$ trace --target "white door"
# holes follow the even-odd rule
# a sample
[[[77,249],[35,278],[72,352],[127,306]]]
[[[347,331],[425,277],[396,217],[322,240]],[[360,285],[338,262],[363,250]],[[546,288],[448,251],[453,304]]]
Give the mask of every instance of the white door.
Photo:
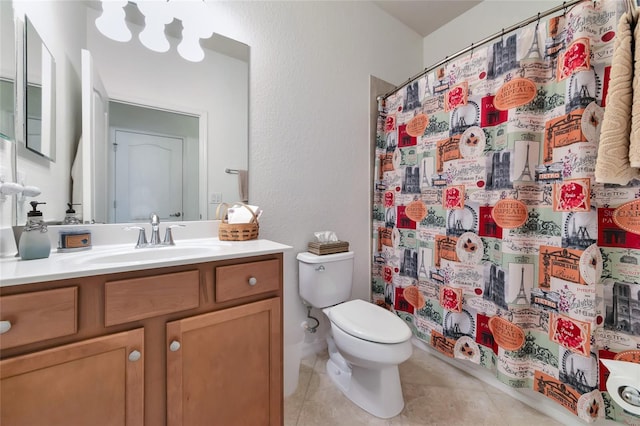
[[[125,222],[148,221],[151,213],[157,213],[162,221],[175,221],[182,220],[183,148],[184,139],[116,129],[114,138],[115,160],[114,170],[115,182],[115,221],[119,223]]]
[[[82,180],[76,184],[82,184],[82,200],[72,200],[82,204],[83,219],[85,222],[92,221],[103,223],[107,223],[107,202],[108,138],[108,106],[109,98],[88,50],[83,49],[81,58],[82,80]]]

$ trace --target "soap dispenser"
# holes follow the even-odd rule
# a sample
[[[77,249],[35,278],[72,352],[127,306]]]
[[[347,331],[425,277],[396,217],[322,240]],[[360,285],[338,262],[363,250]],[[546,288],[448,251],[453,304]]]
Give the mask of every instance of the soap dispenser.
[[[74,204],[70,203],[67,203],[68,207],[66,211],[65,217],[63,223],[64,225],[79,224],[81,223],[79,219],[78,219],[76,215],[76,211],[72,208]]]
[[[47,204],[43,202],[31,201],[30,204],[33,210],[27,213],[27,222],[23,230],[19,242],[18,249],[20,257],[24,260],[38,259],[49,257],[51,249],[51,243],[48,234],[48,230],[46,225],[43,220],[42,213],[36,209],[38,204]]]

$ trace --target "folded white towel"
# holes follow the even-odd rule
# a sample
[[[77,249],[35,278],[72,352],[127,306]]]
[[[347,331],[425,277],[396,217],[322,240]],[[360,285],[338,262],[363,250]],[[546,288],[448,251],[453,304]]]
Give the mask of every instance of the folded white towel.
[[[227,215],[228,223],[231,224],[249,223],[253,222],[255,216],[255,221],[259,219],[263,211],[257,206],[248,205],[244,205],[235,205],[227,209]]]
[[[611,73],[596,163],[595,177],[597,182],[625,185],[633,178],[640,178],[640,172],[636,169],[632,168],[629,161],[629,151],[631,124],[633,60],[632,53],[632,25],[631,14],[625,12],[619,21],[614,46],[614,52],[612,60]]]

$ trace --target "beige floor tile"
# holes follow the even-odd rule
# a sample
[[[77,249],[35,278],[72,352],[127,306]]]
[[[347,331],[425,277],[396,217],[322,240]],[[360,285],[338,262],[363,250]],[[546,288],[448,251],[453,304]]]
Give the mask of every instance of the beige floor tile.
[[[328,361],[329,357],[328,352],[325,351],[318,354],[317,354],[314,366],[314,372],[322,374],[326,374],[326,362]]]
[[[391,419],[380,419],[368,413],[357,406],[344,396],[341,392],[333,383],[327,374],[321,373],[316,373],[312,377],[297,425],[299,426],[332,425],[350,425],[357,426],[361,425],[382,426],[399,426],[403,424],[402,419],[398,417]]]
[[[562,425],[562,423],[558,422],[537,410],[504,393],[501,392],[489,394],[489,398],[493,401],[501,415],[508,425],[525,425],[548,426]]]
[[[359,408],[345,397],[326,374],[326,362],[329,356],[326,352],[302,360],[298,388],[294,394],[285,400],[285,426],[358,426],[362,425],[405,426],[432,425],[455,426],[485,425],[498,426],[549,426],[561,424],[480,380],[459,370],[425,351],[415,348],[412,357],[400,366],[400,371],[405,407],[399,415],[391,419],[380,419]]]
[[[314,357],[301,360],[299,375],[298,385],[294,393],[286,398],[284,402],[284,414],[285,426],[295,426],[297,423],[303,403],[305,399],[309,384],[314,372],[313,367],[316,357]]]
[[[475,425],[507,425],[502,420],[492,400],[482,391],[467,389],[424,385],[422,390],[413,397],[407,392],[405,396],[405,408],[401,414],[404,426],[416,425]]]
[[[402,383],[410,383],[427,384],[432,386],[449,387],[454,387],[466,389],[484,390],[485,384],[472,376],[458,369],[451,366],[438,358],[428,354],[422,350],[414,348],[413,354],[411,358],[399,366],[400,375]]]
[[[314,355],[311,355],[301,359],[301,364],[312,368],[314,365],[316,361],[318,356],[317,354],[312,354]]]

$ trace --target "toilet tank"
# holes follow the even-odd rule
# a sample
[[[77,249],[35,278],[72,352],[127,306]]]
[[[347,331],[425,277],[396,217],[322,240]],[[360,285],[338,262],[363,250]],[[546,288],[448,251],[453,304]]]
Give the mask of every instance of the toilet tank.
[[[350,299],[353,275],[353,268],[354,252],[347,252],[325,255],[318,255],[308,252],[304,252],[297,255],[299,263],[299,294],[308,303],[317,308],[332,306]]]

